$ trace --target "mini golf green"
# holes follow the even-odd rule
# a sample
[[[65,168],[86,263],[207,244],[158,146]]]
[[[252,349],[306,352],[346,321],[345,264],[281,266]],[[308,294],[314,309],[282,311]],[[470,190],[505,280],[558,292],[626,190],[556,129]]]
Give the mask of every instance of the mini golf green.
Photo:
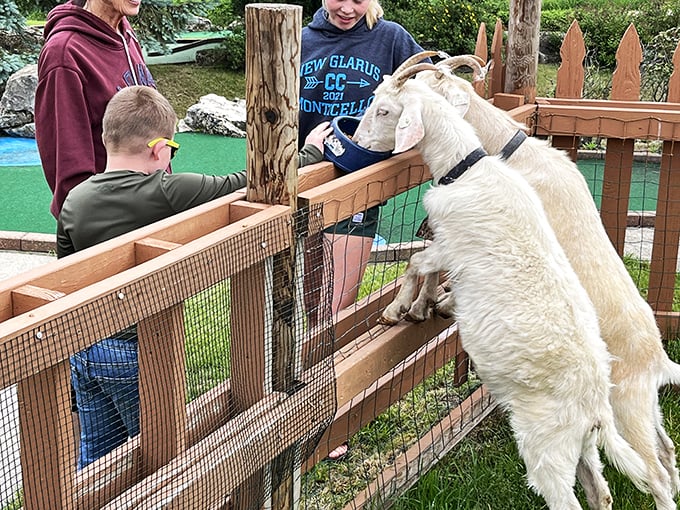
[[[3,184],[4,199],[0,201],[0,230],[25,232],[52,233],[56,232],[56,222],[49,212],[51,193],[46,183],[40,166],[35,164],[3,166],[9,160],[0,152],[0,180]],[[173,161],[173,172],[194,172],[217,175],[224,175],[244,169],[246,144],[244,139],[194,133],[177,133],[176,138],[182,147]],[[412,240],[425,214],[420,203],[423,194],[431,184],[427,183],[387,201],[386,205],[382,207],[380,224],[378,232],[387,243],[394,243]],[[659,170],[658,164],[646,163],[635,163],[633,171],[629,210],[655,210]],[[602,191],[602,176],[605,163],[601,160],[580,160],[579,166],[599,207]]]

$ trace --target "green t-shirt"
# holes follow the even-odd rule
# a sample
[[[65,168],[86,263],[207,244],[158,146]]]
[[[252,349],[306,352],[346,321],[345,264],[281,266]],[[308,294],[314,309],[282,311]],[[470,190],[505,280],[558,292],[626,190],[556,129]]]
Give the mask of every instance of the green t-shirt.
[[[243,188],[246,184],[245,171],[223,176],[210,176],[194,173],[169,174],[161,170],[149,175],[134,171],[122,170],[96,174],[72,189],[64,202],[57,224],[57,256],[60,258],[165,218]]]

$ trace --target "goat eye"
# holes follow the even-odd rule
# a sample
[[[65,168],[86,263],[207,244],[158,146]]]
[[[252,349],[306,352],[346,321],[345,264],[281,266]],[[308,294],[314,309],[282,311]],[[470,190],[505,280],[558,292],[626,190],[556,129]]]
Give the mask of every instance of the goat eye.
[[[386,116],[388,113],[389,112],[385,109],[381,108],[377,110],[377,116]]]

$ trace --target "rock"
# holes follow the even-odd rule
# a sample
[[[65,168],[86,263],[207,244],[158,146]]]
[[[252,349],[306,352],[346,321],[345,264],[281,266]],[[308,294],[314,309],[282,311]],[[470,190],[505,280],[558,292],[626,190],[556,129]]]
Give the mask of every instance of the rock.
[[[34,138],[34,111],[35,93],[37,85],[37,64],[30,64],[12,75],[7,82],[5,90],[0,101],[0,130],[12,134],[16,132],[31,132]],[[17,136],[30,136],[22,134]]]
[[[215,94],[209,94],[201,97],[198,103],[191,106],[187,111],[186,116],[181,123],[179,131],[194,131],[240,138],[245,138],[246,120],[246,109],[245,100],[237,99],[230,101],[223,97]]]

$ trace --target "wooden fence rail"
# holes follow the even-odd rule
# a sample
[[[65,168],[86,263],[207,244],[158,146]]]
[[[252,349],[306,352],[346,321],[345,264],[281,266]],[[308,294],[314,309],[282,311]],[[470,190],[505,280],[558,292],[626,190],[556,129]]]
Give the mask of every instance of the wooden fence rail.
[[[266,335],[264,323],[253,332],[242,329],[254,313],[263,322],[271,302],[261,299],[262,310],[239,306],[232,310],[233,376],[186,405],[183,310],[186,299],[229,277],[234,298],[259,297],[271,291],[272,281],[254,282],[253,274],[264,274],[275,257],[290,253],[297,243],[292,209],[307,210],[323,207],[323,225],[330,225],[428,181],[430,176],[417,151],[410,151],[352,174],[341,175],[328,162],[301,169],[294,184],[278,177],[294,204],[274,205],[252,202],[240,191],[0,283],[0,388],[19,386],[24,509],[120,508],[143,504],[182,508],[197,498],[216,506],[277,456],[294,447],[301,435],[290,429],[291,415],[310,402],[331,404],[329,411],[339,410],[315,452],[308,452],[307,470],[326,456],[331,441],[347,438],[447,362],[463,357],[454,324],[442,319],[387,328],[369,322],[399,288],[397,280],[337,316],[334,326],[336,338],[343,338],[330,362],[336,372],[336,384],[323,386],[317,394],[303,390],[289,393],[273,386],[262,392],[264,365],[248,366],[250,352],[262,352]],[[602,217],[610,238],[621,254],[628,217],[628,192],[635,139],[663,141],[658,200],[648,296],[664,332],[680,331],[680,314],[671,311],[680,234],[680,155],[673,152],[680,135],[680,56],[676,49],[668,104],[639,102],[639,40],[633,27],[622,39],[610,100],[582,100],[584,48],[578,24],[574,22],[563,44],[556,98],[541,98],[512,110],[514,117],[530,126],[535,136],[552,137],[552,143],[577,157],[578,141],[583,135],[607,138]],[[68,405],[68,357],[130,324],[139,324],[141,434],[77,474],[72,463],[75,449]],[[495,63],[485,94],[498,105],[520,105],[521,101],[503,94],[502,26],[497,23],[490,55]],[[463,431],[466,423],[476,423],[494,406],[481,388],[444,420]],[[416,453],[410,451],[397,458],[394,471],[382,480],[392,494],[410,483],[397,468],[407,469]],[[450,447],[431,443],[416,445],[431,464]],[[299,366],[297,374],[302,382],[316,377],[323,364]],[[353,504],[356,508],[384,489],[375,486],[362,493]],[[323,427],[309,410],[307,434],[318,433]],[[276,450],[262,451],[260,437],[278,438]],[[392,388],[392,373],[409,375],[407,384]],[[248,384],[257,386],[258,399],[246,402]],[[477,53],[486,59],[485,36],[480,35]],[[159,323],[172,325],[169,336],[158,336]],[[248,426],[255,426],[259,436],[243,435]],[[275,111],[271,103],[257,103],[260,110]],[[217,258],[230,260],[228,265],[213,264]],[[253,451],[265,461],[253,464]],[[103,314],[102,320],[91,321],[92,313]],[[226,464],[240,466],[226,474]],[[235,396],[244,404],[232,407]]]

